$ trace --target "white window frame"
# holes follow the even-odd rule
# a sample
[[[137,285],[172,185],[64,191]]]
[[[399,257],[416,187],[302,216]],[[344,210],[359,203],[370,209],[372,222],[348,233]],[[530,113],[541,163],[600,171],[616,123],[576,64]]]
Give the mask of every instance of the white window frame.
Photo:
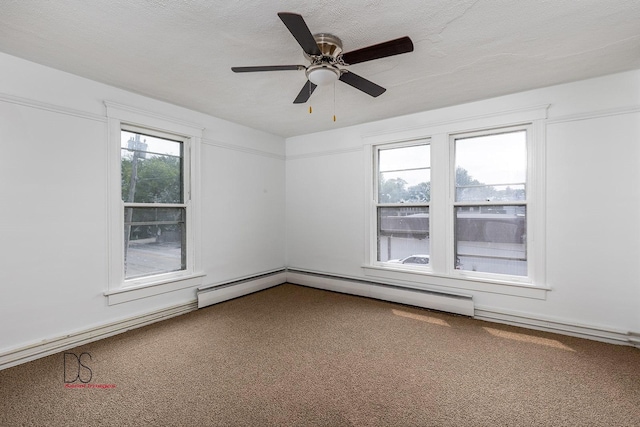
[[[412,288],[457,293],[467,290],[502,294],[535,299],[545,299],[547,291],[551,289],[546,282],[545,266],[546,246],[545,231],[546,223],[545,194],[546,118],[549,105],[540,105],[525,108],[447,120],[363,137],[366,173],[365,178],[365,261],[362,267],[364,274],[379,281]],[[516,276],[475,274],[455,269],[454,250],[454,227],[453,206],[455,178],[452,136],[477,132],[489,132],[527,126],[527,234],[528,277]],[[381,265],[377,260],[376,246],[377,230],[377,219],[375,214],[377,170],[375,163],[376,147],[386,144],[401,143],[419,139],[429,139],[431,148],[431,197],[429,210],[430,224],[430,270],[401,268],[397,265]]]
[[[424,138],[422,139],[405,141],[386,144],[380,144],[375,146],[373,152],[373,158],[375,179],[373,186],[373,192],[374,202],[372,205],[373,212],[370,214],[375,218],[374,223],[375,227],[374,232],[376,236],[376,241],[372,248],[374,252],[372,255],[373,264],[380,266],[395,266],[398,268],[410,270],[414,269],[419,270],[431,270],[431,265],[399,265],[377,260],[378,256],[377,249],[378,244],[377,240],[378,224],[378,208],[389,208],[426,207],[430,210],[430,206],[431,200],[424,202],[394,203],[380,203],[378,199],[379,195],[379,152],[382,150],[404,148],[425,145],[431,150],[430,138]],[[429,237],[431,234],[431,220],[429,223]],[[429,170],[431,170],[431,154],[430,159]]]
[[[200,201],[199,156],[202,133],[202,128],[197,125],[107,101],[105,101],[107,112],[108,138],[108,199],[107,204],[109,208],[108,240],[109,244],[109,271],[108,290],[104,293],[110,305],[148,297],[176,290],[202,285],[200,250],[201,244],[200,237]],[[126,279],[124,275],[124,208],[126,203],[122,201],[121,188],[121,130],[138,132],[149,135],[178,140],[183,143],[183,173],[184,199],[181,205],[185,208],[186,236],[186,268],[178,271]]]
[[[532,136],[533,132],[532,124],[525,124],[513,126],[480,130],[469,132],[457,133],[449,135],[450,148],[449,174],[450,172],[448,209],[450,213],[450,223],[448,236],[450,240],[451,256],[455,256],[455,214],[456,208],[463,206],[489,206],[502,205],[525,206],[527,211],[526,218],[526,227],[527,239],[526,243],[527,263],[527,276],[521,276],[464,270],[448,270],[449,275],[461,277],[484,279],[494,281],[503,281],[515,283],[533,283],[532,276],[532,261],[530,255],[534,249],[530,237],[535,231],[529,220],[530,216],[530,185],[532,181],[531,172],[532,165],[529,159],[534,155]],[[526,131],[527,169],[525,187],[526,199],[522,201],[506,202],[488,202],[484,201],[470,202],[456,202],[456,161],[455,144],[457,139],[472,138],[513,132],[522,131]]]

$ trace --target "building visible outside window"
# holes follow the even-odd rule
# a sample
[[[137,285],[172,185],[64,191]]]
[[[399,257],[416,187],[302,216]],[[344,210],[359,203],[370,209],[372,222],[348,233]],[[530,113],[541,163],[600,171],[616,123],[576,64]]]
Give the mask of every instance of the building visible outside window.
[[[515,111],[434,123],[402,131],[369,135],[363,139],[368,166],[366,175],[368,208],[365,214],[367,240],[363,273],[368,276],[435,291],[446,288],[493,292],[522,297],[544,298],[546,290],[546,214],[545,203],[546,161],[545,122],[548,104]]]
[[[121,132],[121,179],[124,222],[124,280],[184,270],[187,266],[186,229],[187,212],[185,170],[188,164],[185,160],[185,139],[178,136],[143,130],[133,127],[123,126]]]
[[[454,226],[454,251],[460,270],[521,276],[528,276],[527,255],[527,130],[521,129],[502,133],[476,134],[453,137],[455,160],[454,172],[455,177]]]
[[[377,217],[377,261],[425,267],[429,264],[430,244],[429,207],[431,186],[430,159],[430,145],[424,141],[412,143],[378,147],[376,151],[377,169],[376,213]]]

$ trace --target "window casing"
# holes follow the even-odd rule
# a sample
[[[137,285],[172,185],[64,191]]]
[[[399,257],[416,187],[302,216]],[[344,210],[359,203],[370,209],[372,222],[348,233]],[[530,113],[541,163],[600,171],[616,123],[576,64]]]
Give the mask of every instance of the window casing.
[[[197,125],[105,100],[108,129],[108,148],[107,152],[109,272],[108,289],[104,292],[110,306],[181,289],[201,286],[204,275],[201,271],[201,241],[199,152],[203,129]],[[133,171],[135,162],[138,171]]]
[[[452,289],[455,294],[459,290],[483,291],[539,299],[546,298],[545,257],[545,122],[548,104],[534,107],[443,122],[427,127],[368,136],[364,138],[366,156],[368,165],[366,198],[371,202],[366,211],[366,261],[362,267],[365,275],[402,285],[430,290]],[[420,140],[429,142],[430,149],[429,246],[429,267],[410,266],[395,262],[389,263],[379,257],[379,238],[378,151],[414,143]],[[514,157],[520,173],[484,182],[478,178],[476,183],[459,180],[455,172],[457,162],[461,167],[465,152],[471,153],[464,144],[479,146],[484,136],[516,134],[523,137],[516,145],[518,155]],[[477,217],[481,212],[486,222],[492,214],[503,221],[495,221],[479,234]],[[471,253],[469,242],[481,242],[495,252]],[[479,261],[493,265],[493,269],[483,268]],[[481,239],[487,231],[495,239]],[[506,262],[507,268],[494,267]],[[482,259],[472,259],[472,255],[481,255]],[[511,225],[503,220],[510,215]],[[487,197],[479,197],[487,192],[492,193]],[[496,154],[492,159],[498,161]]]

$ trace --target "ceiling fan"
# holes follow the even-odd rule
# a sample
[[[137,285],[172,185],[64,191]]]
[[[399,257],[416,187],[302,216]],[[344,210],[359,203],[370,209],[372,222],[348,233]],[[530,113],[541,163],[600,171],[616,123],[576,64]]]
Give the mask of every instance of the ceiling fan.
[[[331,34],[321,33],[312,35],[302,16],[294,13],[281,12],[277,14],[302,48],[305,56],[310,62],[309,66],[301,65],[284,65],[262,66],[232,67],[232,71],[237,73],[252,72],[297,70],[304,70],[308,80],[294,101],[294,103],[305,103],[318,85],[328,84],[339,80],[374,97],[381,95],[386,89],[348,70],[341,67],[413,51],[413,43],[409,37],[403,37],[345,53],[342,52],[342,41],[337,37]]]

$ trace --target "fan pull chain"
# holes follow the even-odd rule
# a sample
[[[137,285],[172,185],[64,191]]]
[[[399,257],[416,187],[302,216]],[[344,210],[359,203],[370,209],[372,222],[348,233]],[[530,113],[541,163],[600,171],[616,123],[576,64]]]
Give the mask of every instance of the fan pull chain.
[[[312,112],[312,108],[313,107],[309,106],[309,114],[313,113]]]
[[[334,89],[333,92],[334,97],[333,108],[333,122],[336,122],[335,108],[336,104],[336,85],[334,81],[333,88]]]

